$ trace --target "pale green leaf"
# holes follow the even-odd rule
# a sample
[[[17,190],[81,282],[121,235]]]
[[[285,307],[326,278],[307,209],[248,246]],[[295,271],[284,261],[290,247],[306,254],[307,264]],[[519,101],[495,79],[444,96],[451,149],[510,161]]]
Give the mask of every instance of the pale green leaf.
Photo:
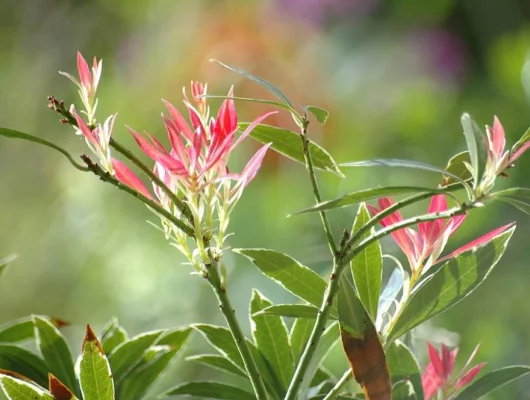
[[[456,176],[462,180],[466,181],[472,179],[472,174],[465,164],[470,165],[471,163],[468,150],[457,154],[450,159],[445,169],[446,171],[443,178],[443,187],[456,182],[456,179],[451,176]]]
[[[481,398],[492,391],[521,377],[527,375],[530,371],[530,366],[511,366],[499,369],[486,374],[476,380],[462,391],[454,400],[476,400]]]
[[[475,122],[471,118],[469,114],[464,113],[461,118],[461,123],[463,128],[463,132],[466,139],[471,165],[473,168],[473,187],[476,188],[480,182],[485,171],[487,159],[487,139],[485,133],[481,131]]]
[[[316,106],[303,106],[304,110],[311,113],[316,118],[319,123],[324,124],[325,124],[330,113],[326,110]]]
[[[124,328],[120,326],[116,318],[112,318],[106,325],[103,330],[101,337],[101,343],[105,354],[109,354],[119,345],[127,340],[128,338],[127,334]]]
[[[0,384],[6,396],[10,400],[55,400],[48,392],[37,386],[27,382],[5,375],[0,374]]]
[[[317,307],[311,305],[291,304],[280,304],[278,305],[272,305],[261,310],[253,315],[258,316],[263,315],[291,317],[292,318],[307,318],[314,319],[317,317],[319,310]]]

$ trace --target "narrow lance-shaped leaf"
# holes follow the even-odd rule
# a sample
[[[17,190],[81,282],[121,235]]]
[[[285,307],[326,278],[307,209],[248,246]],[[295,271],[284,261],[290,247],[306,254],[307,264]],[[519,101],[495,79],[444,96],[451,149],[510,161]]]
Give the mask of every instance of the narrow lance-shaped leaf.
[[[454,400],[474,400],[479,399],[494,390],[521,377],[530,373],[530,366],[510,366],[485,374],[463,390]]]
[[[111,371],[109,363],[97,338],[91,327],[87,325],[86,333],[78,366],[79,368],[79,378],[81,390],[83,396],[83,400],[114,400],[114,385]]]
[[[529,215],[530,215],[530,204],[525,202],[513,199],[513,198],[501,196],[495,196],[495,198],[506,203],[511,205],[515,207],[521,211]]]
[[[0,384],[6,396],[10,400],[55,400],[48,392],[37,386],[25,381],[6,375],[0,374]]]
[[[447,262],[415,289],[404,311],[387,336],[389,342],[429,319],[441,313],[464,299],[484,281],[491,272],[503,254],[515,228],[513,227],[494,237],[487,242],[461,254]]]
[[[10,322],[0,327],[0,342],[7,343],[16,343],[36,338],[35,337],[35,333],[33,317],[24,317],[24,318]],[[55,327],[60,328],[68,324],[65,321],[55,318],[47,316],[40,316],[40,317],[50,321]]]
[[[320,276],[310,269],[289,256],[272,250],[264,249],[234,249],[233,251],[246,257],[266,276],[274,281],[298,297],[305,301],[318,307],[321,305],[326,287],[326,283]],[[333,306],[331,313],[336,316],[337,312],[336,306]]]
[[[65,339],[56,327],[49,321],[39,316],[34,316],[33,319],[35,330],[35,334],[37,345],[50,371],[67,386],[72,390],[76,391],[77,384],[75,376],[74,365],[70,349]]]
[[[255,400],[255,396],[251,393],[237,387],[218,382],[208,381],[197,381],[195,382],[189,382],[181,384],[169,390],[163,394],[164,397],[177,396],[188,396],[194,398],[207,398],[225,400]]]
[[[105,354],[109,354],[119,345],[127,340],[128,338],[127,334],[124,328],[120,326],[116,318],[112,318],[106,325],[103,329],[103,333],[101,335],[101,343]]]
[[[379,187],[362,190],[350,193],[333,200],[325,201],[305,209],[294,214],[294,215],[332,210],[355,205],[366,201],[389,196],[414,193],[430,193],[435,194],[442,191],[441,190],[423,187],[409,186],[393,186],[389,187]]]
[[[339,320],[341,329],[348,332],[352,336],[356,338],[362,338],[369,318],[363,305],[356,293],[354,288],[347,276],[344,272],[340,277],[339,290],[337,296]]]
[[[381,249],[379,241],[374,241],[355,256],[351,262],[351,270],[355,286],[359,297],[372,319],[376,319],[381,287],[383,266]],[[352,234],[360,230],[371,218],[370,214],[364,203],[361,203],[354,224]],[[374,228],[364,234],[359,240],[363,240],[375,232]]]
[[[418,363],[412,351],[403,343],[399,341],[395,341],[387,348],[386,355],[392,382],[394,385],[402,381],[408,381],[412,386],[417,397],[420,399],[424,398],[420,368]]]
[[[271,148],[281,154],[293,160],[305,165],[305,161],[303,148],[300,136],[298,133],[288,130],[264,124],[259,124],[250,134],[251,137],[263,144],[271,143]],[[313,166],[317,169],[332,172],[342,177],[343,175],[332,156],[322,147],[312,141],[309,141],[309,151],[311,155]],[[250,125],[247,123],[241,123],[238,125],[241,132],[245,130]]]
[[[396,297],[403,287],[405,275],[404,271],[400,268],[395,268],[390,276],[388,281],[379,299],[377,314],[377,319],[376,328],[381,331],[384,321],[387,316],[386,314],[394,301],[396,301]]]
[[[0,369],[12,371],[24,376],[38,384],[44,387],[46,386],[48,379],[47,377],[48,369],[44,361],[37,355],[21,347],[9,344],[0,343]]]
[[[473,168],[473,187],[476,188],[480,182],[485,170],[487,158],[487,143],[485,135],[471,118],[469,114],[464,113],[461,118],[461,122],[466,140],[470,158],[471,164]]]
[[[265,358],[269,363],[283,385],[283,390],[288,387],[294,369],[290,346],[287,328],[282,320],[280,316],[261,316],[254,314],[267,307],[273,304],[255,289],[254,289],[250,307],[252,336],[258,348]]]
[[[279,316],[297,318],[305,318],[314,319],[317,317],[319,310],[317,307],[309,305],[293,304],[281,304],[277,305],[273,305],[266,307],[254,314],[256,316]]]
[[[198,355],[187,357],[186,360],[208,366],[215,369],[237,376],[246,378],[246,373],[239,368],[235,366],[229,360],[222,356],[218,355],[206,354]]]
[[[293,360],[298,361],[307,342],[313,327],[315,323],[315,321],[309,319],[301,318],[297,318],[294,322],[291,328],[290,337],[290,341]]]

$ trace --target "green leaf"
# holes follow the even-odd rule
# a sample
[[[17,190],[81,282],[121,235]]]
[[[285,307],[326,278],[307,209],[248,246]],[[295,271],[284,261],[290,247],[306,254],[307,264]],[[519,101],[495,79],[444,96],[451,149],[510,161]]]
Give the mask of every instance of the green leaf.
[[[109,357],[109,361],[115,384],[118,386],[125,377],[133,370],[136,365],[140,363],[144,355],[144,352],[159,339],[164,331],[162,330],[157,330],[140,334],[122,343],[116,347]]]
[[[306,112],[310,112],[317,120],[319,122],[324,125],[329,115],[328,111],[319,107],[313,106],[303,106],[303,108]]]
[[[291,348],[293,359],[297,363],[307,342],[314,325],[316,322],[310,319],[301,318],[297,318],[294,322],[291,328],[290,337]]]
[[[162,395],[165,397],[174,396],[190,396],[194,398],[205,398],[227,400],[255,400],[255,396],[251,393],[237,387],[218,382],[208,381],[195,381],[181,384],[171,389]]]
[[[294,110],[290,106],[286,104],[281,102],[262,99],[256,98],[252,98],[233,96],[211,95],[205,95],[203,96],[197,96],[200,98],[215,98],[228,99],[240,101],[244,101],[265,104],[272,105],[283,108],[291,112]]]
[[[19,255],[13,254],[1,259],[0,260],[0,280],[5,275],[10,265],[18,256]]]
[[[114,400],[114,385],[111,371],[109,363],[97,338],[91,327],[87,324],[86,335],[83,344],[79,364],[79,378],[81,390],[83,396],[83,400]]]
[[[266,276],[274,281],[287,290],[303,300],[317,307],[321,305],[326,287],[326,283],[320,276],[310,269],[289,256],[272,250],[264,249],[234,249],[233,251],[246,257]],[[331,312],[333,316],[337,316],[337,309],[334,305]]]
[[[487,159],[487,139],[485,135],[471,118],[469,114],[464,113],[461,118],[461,122],[466,140],[470,158],[471,164],[473,168],[473,187],[476,188],[479,184],[485,171]]]
[[[525,201],[530,201],[530,189],[526,188],[510,188],[493,193],[491,196],[501,196],[516,199],[514,200]]]
[[[10,400],[54,400],[54,398],[46,391],[30,383],[5,375],[0,375],[0,384],[6,396]]]
[[[340,337],[339,324],[336,322],[328,326],[322,335],[312,358],[308,366],[301,385],[300,394],[299,398],[303,399],[307,397],[307,392],[314,377],[326,357],[338,341]]]
[[[74,159],[72,155],[62,148],[52,143],[38,137],[32,135],[17,131],[5,128],[0,128],[0,136],[11,138],[15,138],[30,141],[53,149],[59,152],[65,156],[74,167],[81,170],[87,170],[86,168],[78,164]]]
[[[382,281],[382,275],[383,265],[381,248],[378,240],[366,247],[353,258],[350,265],[355,286],[358,295],[369,315],[375,320],[377,313],[379,299]],[[370,214],[364,203],[361,203],[353,226],[352,235],[361,229],[371,218]],[[373,228],[358,239],[362,240],[370,236],[375,232],[375,228]]]
[[[394,187],[379,187],[353,192],[333,200],[325,201],[305,209],[294,214],[295,215],[307,213],[326,211],[355,205],[362,202],[383,197],[391,196],[409,193],[438,193],[443,191],[441,190],[423,187],[407,186],[398,186]]]
[[[393,386],[392,395],[392,400],[414,400],[418,399],[417,395],[411,382],[407,380],[403,380],[398,382]],[[424,397],[418,397],[421,399]]]
[[[353,338],[363,338],[367,320],[366,311],[362,303],[357,295],[353,286],[348,279],[346,274],[341,274],[340,278],[339,290],[337,296],[339,320],[341,328],[349,333]]]
[[[294,304],[280,304],[266,307],[260,311],[253,315],[258,316],[280,316],[296,318],[307,318],[314,319],[317,317],[319,310],[318,308],[310,305]]]
[[[0,342],[7,343],[15,343],[35,338],[34,337],[34,328],[33,319],[25,317],[19,320],[13,321],[4,326],[0,327]]]
[[[181,350],[188,341],[193,331],[191,327],[186,327],[184,328],[180,328],[172,329],[165,331],[160,339],[156,343],[156,345],[169,345],[172,349]]]
[[[246,378],[247,376],[245,372],[240,368],[236,366],[223,356],[215,355],[210,355],[207,354],[203,355],[198,355],[187,357],[186,360],[189,361],[194,362],[205,365],[218,370],[232,374],[238,376]]]
[[[530,215],[530,204],[522,201],[517,200],[513,198],[501,196],[495,196],[495,198],[506,203],[516,207],[517,208],[527,214]]]
[[[48,367],[49,371],[68,387],[75,392],[77,386],[72,355],[69,347],[65,339],[56,327],[48,320],[39,316],[33,316],[33,320],[37,345]]]
[[[252,296],[250,308],[251,320],[251,329],[253,338],[255,343],[262,354],[269,363],[281,382],[283,389],[287,389],[294,369],[289,342],[288,330],[280,316],[261,316],[254,314],[273,304],[255,289]]]
[[[39,357],[33,353],[23,348],[13,345],[2,343],[0,343],[0,369],[13,371],[30,379],[40,385],[46,387],[48,380],[48,369],[44,361]]]
[[[116,318],[112,318],[106,325],[103,330],[101,337],[101,342],[103,350],[105,354],[109,354],[119,345],[127,340],[128,336],[124,328],[120,326]]]
[[[511,366],[499,369],[484,375],[478,379],[474,381],[471,385],[467,387],[457,396],[455,400],[475,400],[506,384],[527,374],[530,372],[530,366]]]
[[[213,59],[209,61],[215,62],[224,67],[258,84],[263,87],[270,92],[282,102],[290,107],[293,112],[294,110],[294,106],[284,93],[279,89],[270,83],[265,80],[254,75],[248,72],[238,68],[230,66],[220,61]]]
[[[516,143],[512,148],[511,152],[512,154],[516,151],[528,141],[530,140],[530,128],[528,128],[523,135]]]
[[[515,228],[515,226],[496,236],[486,243],[478,246],[471,250],[465,252],[443,264],[438,270],[415,289],[403,313],[389,333],[388,342],[398,337],[427,320],[441,313],[464,299],[484,281],[491,272],[503,254]]]
[[[456,179],[452,178],[451,175],[456,176],[462,180],[466,181],[472,179],[472,174],[465,164],[471,165],[471,162],[468,150],[457,154],[450,159],[445,169],[447,173],[444,174],[442,186],[446,186],[456,182]]]
[[[423,399],[424,395],[423,392],[420,368],[418,363],[412,351],[400,341],[395,341],[390,345],[386,351],[386,356],[391,376],[392,384],[394,385],[402,381],[409,381],[413,388],[413,391],[419,399]],[[397,400],[399,397],[393,397]],[[408,397],[404,397],[405,400]]]
[[[271,148],[283,155],[293,160],[301,163],[305,165],[305,161],[302,143],[299,133],[264,124],[259,124],[249,135],[259,142],[265,144],[272,143]],[[309,141],[309,148],[314,168],[322,170],[332,172],[342,177],[342,173],[336,163],[327,151],[313,141]],[[249,125],[249,123],[239,123],[239,129],[242,133]]]

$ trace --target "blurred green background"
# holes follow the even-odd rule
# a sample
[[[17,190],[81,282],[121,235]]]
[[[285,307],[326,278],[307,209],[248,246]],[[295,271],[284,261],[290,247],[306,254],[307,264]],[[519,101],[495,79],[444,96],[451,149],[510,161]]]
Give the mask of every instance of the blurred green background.
[[[48,94],[79,104],[74,84],[58,74],[58,70],[76,73],[75,54],[78,49],[88,58],[104,58],[99,94],[99,120],[119,111],[114,137],[134,148],[124,125],[152,132],[164,140],[161,97],[180,105],[181,88],[193,80],[208,81],[211,94],[224,94],[233,83],[239,96],[268,97],[268,92],[207,60],[213,57],[257,74],[279,86],[297,103],[319,105],[332,113],[325,127],[312,123],[310,136],[328,148],[339,163],[376,157],[407,158],[443,166],[452,155],[466,147],[458,116],[468,110],[480,125],[491,124],[495,114],[503,123],[511,146],[530,124],[530,77],[526,83],[522,73],[530,41],[530,2],[526,0],[249,0],[234,1],[196,0],[1,0],[0,5],[0,126],[24,131],[61,144],[75,154],[87,153],[86,145],[46,107]],[[113,315],[132,333],[199,322],[224,323],[208,286],[184,265],[180,256],[145,220],[156,221],[145,207],[92,176],[73,169],[61,155],[29,143],[0,138],[0,256],[16,253],[20,256],[0,285],[0,323],[36,312],[66,319],[72,324],[64,330],[77,353],[86,322],[98,329]],[[417,337],[461,346],[462,363],[477,343],[482,343],[478,361],[487,361],[489,370],[510,364],[530,364],[529,247],[530,223],[525,215],[500,203],[473,213],[449,245],[450,249],[507,222],[518,220],[518,227],[506,254],[490,278],[473,295],[417,333]],[[268,247],[289,253],[323,274],[329,273],[329,257],[316,215],[285,218],[288,214],[312,204],[308,181],[302,166],[269,153],[258,177],[248,188],[231,219],[231,247]],[[325,198],[332,198],[352,190],[387,184],[438,184],[438,176],[420,172],[380,169],[347,171],[346,180],[320,173]],[[293,300],[241,257],[226,254],[231,296],[248,332],[246,316],[251,289],[257,288],[276,302]],[[181,359],[165,378],[165,385],[215,375]],[[526,378],[494,394],[488,399],[530,399],[530,380]],[[507,185],[529,187],[530,156],[525,156],[511,172]],[[337,233],[351,224],[356,210],[348,209],[331,214]],[[247,103],[238,105],[240,120],[250,120],[269,107]],[[258,145],[249,141],[232,161],[240,167]],[[338,375],[347,365],[338,350],[327,364]],[[292,127],[290,116],[281,112],[267,123]],[[188,354],[208,347],[198,336],[187,349]],[[388,253],[397,251],[393,241],[384,241]],[[424,341],[417,344],[424,364]]]

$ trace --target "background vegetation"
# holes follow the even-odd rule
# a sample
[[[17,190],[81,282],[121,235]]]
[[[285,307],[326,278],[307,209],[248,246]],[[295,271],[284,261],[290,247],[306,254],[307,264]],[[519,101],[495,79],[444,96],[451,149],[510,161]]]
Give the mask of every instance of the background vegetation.
[[[88,59],[95,55],[104,59],[99,111],[100,119],[119,110],[115,136],[134,147],[124,125],[149,131],[165,139],[160,116],[163,97],[179,105],[182,87],[192,80],[208,81],[211,94],[224,94],[233,83],[239,96],[267,97],[262,89],[209,62],[213,57],[260,75],[283,89],[292,99],[330,109],[331,116],[325,128],[312,124],[311,137],[328,147],[339,162],[379,157],[408,158],[443,166],[449,157],[465,147],[458,116],[466,110],[481,124],[491,124],[495,113],[503,122],[511,145],[530,124],[530,73],[522,79],[530,37],[530,3],[525,0],[244,0],[236,1],[114,0],[4,0],[0,4],[0,125],[24,131],[61,143],[75,154],[86,152],[85,145],[46,108],[46,96],[53,94],[69,103],[77,100],[74,86],[56,71],[75,72],[75,52],[80,49]],[[182,264],[181,256],[146,221],[154,218],[143,206],[88,174],[81,174],[55,153],[28,143],[1,139],[0,148],[0,256],[18,252],[20,257],[0,285],[0,322],[38,312],[69,320],[65,333],[75,348],[80,347],[86,322],[99,329],[113,315],[131,332],[203,322],[223,322],[209,287]],[[482,343],[478,361],[487,360],[491,368],[530,361],[530,323],[528,308],[530,222],[519,212],[500,203],[470,216],[455,239],[464,241],[517,218],[518,228],[504,259],[489,280],[468,299],[417,332],[417,337],[461,345],[461,353],[469,353],[478,341]],[[303,168],[270,152],[258,179],[250,185],[231,220],[233,247],[268,247],[287,252],[325,275],[330,267],[317,216],[285,216],[312,203],[309,187]],[[399,170],[348,170],[347,180],[321,174],[326,197],[334,197],[355,189],[393,183],[437,184],[433,175]],[[240,256],[226,254],[231,290],[238,313],[244,319],[252,287],[257,287],[275,301],[285,300],[286,293],[280,292]],[[170,384],[211,374],[182,359],[164,380]],[[530,399],[530,382],[527,378],[508,387],[490,399]],[[529,188],[529,157],[523,157],[508,179]],[[250,120],[268,107],[239,103],[240,120]],[[355,209],[332,213],[337,231],[353,221]],[[347,364],[338,350],[328,362],[330,369],[340,374]],[[268,121],[272,124],[292,126],[289,115],[282,113]],[[237,168],[253,149],[251,142],[232,163]],[[187,351],[207,345],[197,336]],[[386,249],[396,250],[392,241],[386,241]]]

